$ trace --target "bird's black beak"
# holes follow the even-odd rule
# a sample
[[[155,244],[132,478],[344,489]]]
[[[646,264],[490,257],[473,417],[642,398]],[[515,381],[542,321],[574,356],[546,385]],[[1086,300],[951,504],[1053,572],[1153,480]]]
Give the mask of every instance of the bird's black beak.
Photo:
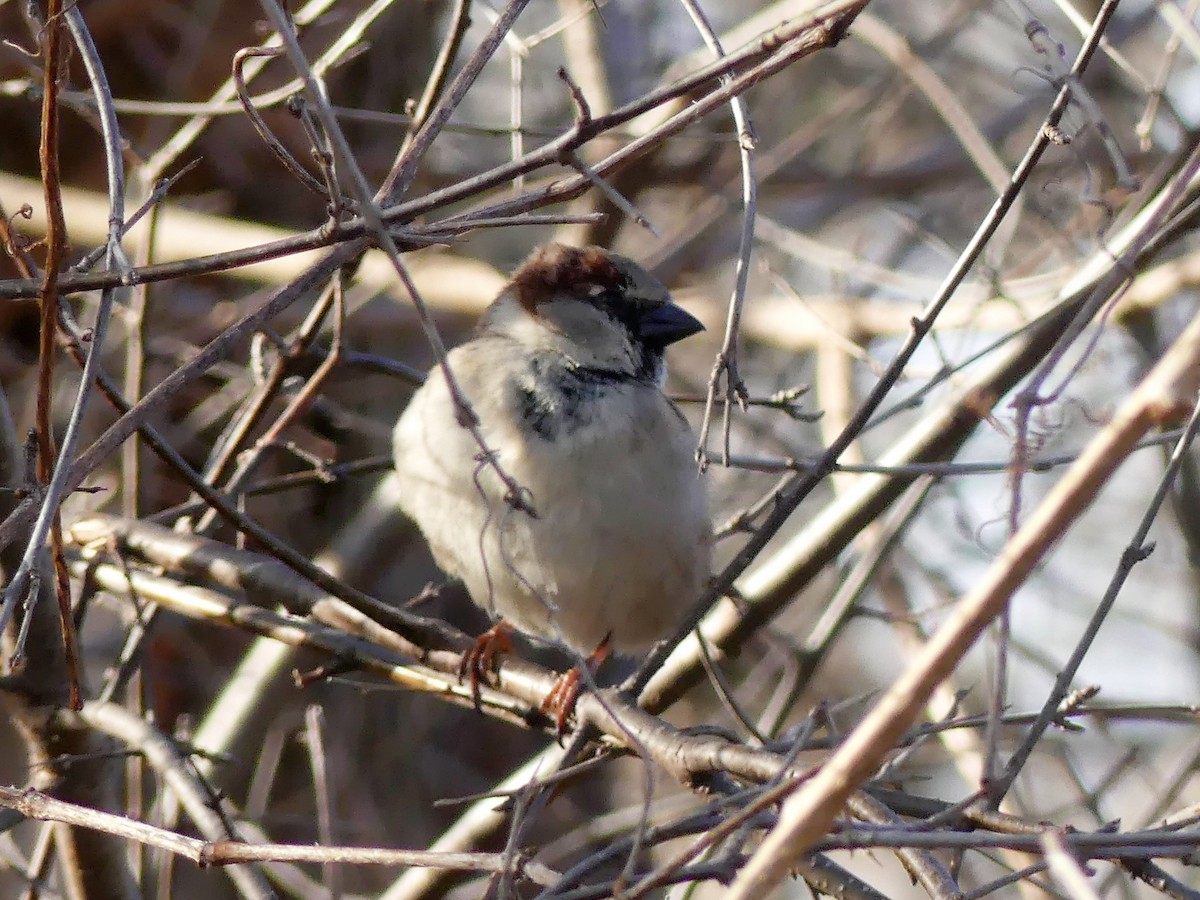
[[[642,312],[637,321],[637,333],[639,338],[646,343],[664,347],[705,329],[700,321],[680,307],[670,301],[651,305]]]

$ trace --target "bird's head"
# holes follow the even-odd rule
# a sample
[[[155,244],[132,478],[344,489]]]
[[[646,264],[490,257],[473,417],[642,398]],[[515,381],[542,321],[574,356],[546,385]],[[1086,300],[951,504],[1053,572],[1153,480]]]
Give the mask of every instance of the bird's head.
[[[554,243],[541,246],[514,272],[512,279],[480,321],[484,332],[504,335],[527,346],[531,352],[552,352],[565,357],[573,366],[610,372],[650,382],[660,382],[663,372],[663,351],[668,345],[703,330],[701,322],[674,303],[664,285],[633,261],[597,247],[576,248]]]

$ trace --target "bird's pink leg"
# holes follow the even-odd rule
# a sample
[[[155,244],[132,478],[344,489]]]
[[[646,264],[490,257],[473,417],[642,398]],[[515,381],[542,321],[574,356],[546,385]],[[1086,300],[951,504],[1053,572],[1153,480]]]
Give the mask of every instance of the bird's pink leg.
[[[558,677],[540,705],[540,711],[548,715],[553,714],[556,726],[557,735],[561,738],[566,730],[567,721],[573,713],[581,690],[582,673],[579,666],[575,666]],[[587,670],[594,675],[610,654],[609,638],[607,636],[586,659]]]
[[[476,710],[480,705],[480,682],[486,680],[487,674],[495,672],[497,656],[514,650],[511,626],[501,620],[477,638],[471,649],[464,655],[459,668],[459,681],[467,677]]]

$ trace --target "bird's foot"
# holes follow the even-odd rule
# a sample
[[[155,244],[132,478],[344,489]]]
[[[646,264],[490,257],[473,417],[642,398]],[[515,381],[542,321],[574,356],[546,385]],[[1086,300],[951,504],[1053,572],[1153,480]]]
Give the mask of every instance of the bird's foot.
[[[497,656],[513,651],[512,629],[506,622],[500,621],[477,638],[473,646],[463,657],[458,673],[460,682],[466,678],[470,687],[475,708],[480,709],[480,682],[486,680],[487,676],[495,673]]]
[[[547,715],[553,715],[556,728],[556,735],[560,742],[566,731],[568,720],[574,712],[582,687],[582,669],[577,665],[558,677],[540,705],[540,711]],[[594,675],[611,653],[607,636],[585,661],[589,673]]]

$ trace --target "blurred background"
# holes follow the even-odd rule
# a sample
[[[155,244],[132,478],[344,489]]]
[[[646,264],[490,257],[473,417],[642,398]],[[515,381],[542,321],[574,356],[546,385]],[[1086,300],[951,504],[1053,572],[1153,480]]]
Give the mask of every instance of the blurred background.
[[[731,302],[741,309],[734,369],[749,404],[723,406],[729,378],[720,379],[702,453],[721,565],[734,558],[786,479],[816,461],[879,381],[1039,134],[1048,146],[985,248],[856,440],[737,582],[744,602],[764,611],[742,632],[714,630],[712,666],[664,714],[675,726],[716,728],[755,747],[803,738],[816,754],[846,734],[893,681],[1195,314],[1200,255],[1191,224],[1200,97],[1200,41],[1194,0],[943,2],[870,0],[839,43],[794,60],[744,93],[744,135],[726,102],[679,130],[669,120],[722,88],[712,78],[581,143],[574,167],[554,158],[474,190],[468,181],[566,135],[577,113],[563,70],[598,117],[636,103],[713,61],[688,4],[672,0],[542,0],[523,11],[424,155],[402,200],[424,204],[395,229],[415,283],[448,346],[464,338],[514,266],[544,240],[606,245],[651,267],[709,330],[672,350],[669,389],[699,433]],[[474,801],[554,743],[551,736],[350,670],[293,682],[335,659],[314,649],[287,651],[239,621],[104,581],[95,566],[134,570],[236,600],[248,594],[143,548],[115,523],[147,523],[257,551],[265,549],[208,512],[176,469],[137,436],[106,456],[63,505],[85,711],[60,715],[63,666],[53,636],[7,676],[0,779],[187,833],[138,722],[192,761],[193,774],[263,841],[428,849],[475,808],[490,816],[461,849],[503,850],[510,819]],[[325,183],[295,68],[281,55],[244,58],[243,92],[293,167],[284,166],[248,116],[231,76],[239,50],[271,45],[272,28],[258,3],[82,0],[64,44],[58,101],[66,263],[100,271],[110,212],[105,145],[79,34],[87,34],[106,75],[120,132],[127,215],[163,191],[122,240],[131,265],[181,264],[116,294],[100,363],[116,390],[135,402],[318,260],[331,203],[293,170]],[[926,708],[928,723],[881,773],[880,784],[949,805],[971,796],[1020,750],[1148,513],[1153,553],[1134,567],[1066,688],[1062,719],[1040,736],[1000,806],[1015,821],[1094,831],[1117,819],[1126,831],[1195,821],[1200,757],[1196,561],[1200,546],[1197,460],[1188,448],[1160,507],[1153,504],[1176,433],[1131,453],[1090,508],[1016,593],[1009,618],[969,654]],[[164,443],[277,539],[370,596],[399,607],[441,578],[415,531],[387,511],[390,427],[434,358],[410,299],[383,253],[373,250],[345,280],[337,305],[311,290],[184,384],[149,419]],[[507,6],[494,2],[313,0],[287,8],[368,185],[381,186],[428,106],[421,100],[447,46],[452,80]],[[45,262],[46,204],[39,161],[46,6],[0,1],[0,207],[12,230],[0,262],[0,374],[5,430],[0,513],[9,514],[29,492],[24,436],[36,426],[39,369],[37,267]],[[69,830],[13,820],[0,837],[0,888],[6,896],[255,897],[221,871],[120,842],[129,877],[103,888],[67,876]],[[611,758],[571,779],[524,825],[520,846],[559,874],[639,829],[644,770],[636,759]],[[262,868],[280,897],[537,896],[545,886],[430,870],[270,863]],[[966,896],[1074,896],[1035,854],[962,847],[937,854]],[[1135,862],[1095,860],[1087,880],[1099,897],[1196,896],[1200,875],[1177,852]],[[833,3],[701,3],[725,51],[734,52]],[[926,897],[888,850],[830,853],[848,896]],[[61,438],[80,380],[65,335],[95,326],[100,290],[66,292],[50,415]],[[649,809],[654,824],[682,823],[712,801],[660,772]],[[476,635],[489,623],[453,588],[414,608]],[[120,414],[93,391],[76,452],[86,449]],[[648,839],[637,865],[649,872],[704,827]],[[566,896],[610,896],[625,856],[597,867]],[[298,245],[251,265],[196,260],[291,238]],[[1070,68],[1103,6],[1105,38],[1078,80]],[[108,515],[105,540],[88,548],[70,524],[96,511]],[[1039,338],[1038,323],[1088,302],[1062,340]],[[696,874],[670,895],[720,896],[721,882]],[[607,186],[554,193],[590,165]],[[1074,87],[1061,122],[1042,125],[1062,85]],[[902,455],[924,429],[944,429],[935,449]],[[9,579],[25,546],[16,539],[0,561]],[[528,657],[559,667],[563,658],[521,645]],[[943,422],[953,405],[976,412],[972,421]],[[1128,280],[1090,291],[1115,266]],[[753,243],[743,244],[750,181]],[[793,880],[780,897],[809,891]]]

